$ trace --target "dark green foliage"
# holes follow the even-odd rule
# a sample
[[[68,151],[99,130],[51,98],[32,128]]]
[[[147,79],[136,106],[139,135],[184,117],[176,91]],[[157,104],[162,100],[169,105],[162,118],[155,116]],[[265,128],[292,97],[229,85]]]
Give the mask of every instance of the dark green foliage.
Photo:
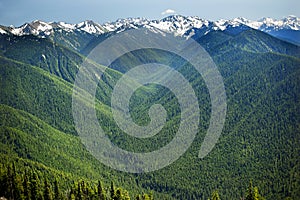
[[[116,194],[115,187],[113,182],[111,182],[110,191],[110,195],[111,199],[115,199],[116,198]]]
[[[299,53],[299,46],[294,45],[277,39],[265,33],[255,30],[251,29],[240,33],[234,37],[230,38],[224,33],[223,34],[225,39],[212,45],[206,50],[213,55],[217,55],[221,56],[223,53],[227,53],[231,50],[244,51],[258,53],[266,53],[270,52],[284,54],[294,56],[299,58],[300,54]],[[204,48],[207,43],[212,43],[212,39],[207,40],[207,36],[200,39],[200,43],[204,44]],[[243,61],[247,61],[248,60],[240,59]],[[213,32],[212,34],[217,34]],[[233,56],[235,54],[230,54]]]
[[[30,186],[31,198],[34,199],[39,199],[41,198],[40,194],[41,196],[40,189],[41,189],[39,180],[37,174],[34,172],[33,172],[30,177]]]
[[[98,181],[98,186],[96,188],[96,183],[92,181],[88,182],[82,180],[72,184],[70,184],[62,189],[61,190],[61,185],[57,179],[57,177],[51,177],[51,181],[49,181],[46,174],[43,174],[43,171],[37,171],[27,166],[23,166],[18,172],[14,171],[12,165],[9,165],[6,167],[2,165],[0,176],[0,184],[1,188],[0,192],[0,196],[5,198],[14,200],[15,199],[20,200],[27,199],[36,200],[40,199],[47,200],[61,200],[66,199],[70,200],[74,199],[89,200],[96,200],[107,199],[105,195],[107,191],[102,188],[99,185],[102,182]],[[129,193],[125,190],[121,188],[116,188],[114,198],[108,198],[111,200],[130,200]],[[30,186],[24,191],[21,185],[26,185],[30,178]],[[114,183],[111,183],[114,189]],[[144,196],[148,194],[144,194]]]
[[[44,195],[44,200],[50,200],[54,199],[51,197],[53,196],[52,192],[51,187],[47,179],[45,179],[44,182],[44,193],[43,191]],[[56,183],[55,186],[56,188]]]
[[[59,187],[58,182],[55,178],[54,185],[54,198],[55,200],[62,199],[62,194]]]
[[[105,200],[105,192],[102,185],[101,181],[98,181],[97,191],[97,195],[99,200]]]
[[[30,185],[27,173],[25,171],[25,174],[23,176],[23,183],[24,195],[24,199],[26,200],[30,200],[31,198],[31,194]]]
[[[5,169],[4,168],[4,173],[6,173],[6,176],[2,177],[1,178],[2,181],[0,185],[1,185],[1,188],[7,188],[7,190],[2,190],[2,195],[5,196],[6,196],[12,199],[22,199],[24,198],[22,192],[23,194],[23,189],[21,179],[18,175],[16,171],[14,163],[13,165],[9,164],[5,171]]]
[[[69,82],[73,81],[77,72],[78,68],[83,61],[83,57],[79,54],[62,46],[56,44],[47,39],[38,38],[30,35],[21,37],[8,35],[2,35],[0,36],[2,51],[0,54],[8,58],[15,60],[38,67],[55,75],[60,77]],[[27,50],[30,49],[30,51]]]
[[[281,199],[290,198],[295,199],[300,196],[299,157],[300,125],[299,103],[300,95],[300,68],[299,47],[278,40],[265,34],[253,30],[249,30],[236,35],[219,32],[209,34],[198,40],[211,54],[224,80],[228,102],[228,114],[223,132],[216,146],[208,156],[201,160],[196,157],[208,126],[210,115],[210,100],[208,91],[200,75],[180,58],[166,52],[151,49],[132,52],[115,61],[106,72],[98,85],[96,109],[100,124],[114,144],[129,151],[148,152],[159,148],[171,141],[176,132],[180,118],[180,111],[176,97],[166,88],[153,84],[139,88],[132,97],[130,107],[133,120],[140,125],[145,125],[149,122],[148,109],[155,103],[163,104],[168,113],[167,123],[162,132],[150,139],[138,139],[130,137],[119,129],[113,119],[109,108],[112,89],[122,74],[137,64],[156,61],[173,67],[185,76],[194,89],[200,103],[200,122],[198,134],[189,150],[171,165],[161,170],[145,174],[129,174],[115,171],[103,165],[87,152],[77,136],[73,123],[71,103],[72,83],[82,60],[82,56],[54,43],[49,40],[41,39],[31,36],[18,37],[14,36],[1,36],[0,79],[0,139],[1,187],[1,195],[7,197],[18,197],[22,199],[60,198],[73,199],[129,199],[126,190],[137,199],[154,199],[153,194],[158,199],[197,199],[218,198],[217,192],[212,193],[216,187],[222,199],[261,198],[260,194],[268,199]],[[253,178],[257,187],[250,186],[246,194],[247,180]],[[153,195],[145,195],[151,190]],[[103,179],[103,185],[97,181]],[[16,167],[11,165],[16,161]]]

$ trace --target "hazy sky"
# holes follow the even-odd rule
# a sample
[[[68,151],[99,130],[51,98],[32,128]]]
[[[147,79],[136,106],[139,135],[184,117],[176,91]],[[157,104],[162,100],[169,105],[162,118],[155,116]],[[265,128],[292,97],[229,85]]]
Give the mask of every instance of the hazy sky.
[[[206,1],[202,0],[46,0],[0,0],[0,24],[5,25],[11,25],[20,26],[25,22],[29,22],[38,19],[48,22],[53,21],[63,21],[71,23],[77,23],[89,19],[99,23],[103,23],[107,21],[114,21],[119,18],[136,17],[144,17],[152,19],[159,19],[171,14],[178,14],[190,16],[198,16],[209,20],[226,19],[230,19],[241,16],[254,20],[264,17],[271,17],[279,19],[288,15],[295,15],[299,17],[300,7],[300,0],[210,0]]]

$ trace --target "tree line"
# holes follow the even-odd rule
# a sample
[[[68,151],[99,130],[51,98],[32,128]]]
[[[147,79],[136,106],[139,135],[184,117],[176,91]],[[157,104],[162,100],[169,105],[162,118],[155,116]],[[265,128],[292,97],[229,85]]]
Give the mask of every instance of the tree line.
[[[11,164],[7,166],[3,165],[1,170],[0,177],[0,197],[3,197],[9,200],[130,200],[130,196],[128,192],[124,188],[114,186],[116,185],[112,181],[110,186],[106,188],[100,180],[96,182],[87,181],[83,180],[77,181],[73,181],[72,184],[66,187],[62,187],[63,183],[60,184],[57,178],[53,176],[53,180],[49,180],[47,177],[35,170],[28,168],[21,173],[16,170],[15,164]],[[153,200],[152,194],[145,194],[139,194],[134,197],[138,200]]]
[[[53,180],[50,180],[40,172],[33,169],[29,168],[21,172],[17,171],[14,163],[13,163],[6,166],[2,164],[2,168],[0,171],[0,197],[10,200],[130,200],[131,198],[129,192],[121,187],[116,187],[113,181],[109,186],[105,187],[101,181],[94,182],[82,180],[76,181],[72,181],[72,184],[62,188],[57,178],[53,176]],[[241,197],[241,200],[266,200],[259,193],[258,188],[253,186],[251,180],[250,182],[245,197]],[[135,196],[134,199],[139,200],[154,200],[154,197],[152,193],[148,194],[144,193]],[[220,196],[217,190],[214,190],[209,200],[221,200]]]

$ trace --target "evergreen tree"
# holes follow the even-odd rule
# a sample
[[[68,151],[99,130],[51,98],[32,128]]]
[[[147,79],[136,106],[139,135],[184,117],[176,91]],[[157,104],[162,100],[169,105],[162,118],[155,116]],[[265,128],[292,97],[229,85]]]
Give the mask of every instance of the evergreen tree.
[[[247,192],[247,196],[246,196],[245,200],[254,200],[254,196],[253,189],[252,181],[250,181],[249,184]]]
[[[116,192],[116,194],[113,199],[116,200],[122,200],[123,199],[122,194],[122,189],[118,188]]]
[[[5,177],[3,181],[4,183],[3,185],[6,190],[6,191],[3,192],[4,196],[8,198],[8,199],[12,199],[14,198],[13,195],[13,188],[12,173],[12,166],[10,165],[8,165],[7,170],[7,175],[6,173]]]
[[[264,198],[259,194],[258,189],[257,187],[253,187],[252,182],[253,181],[250,181],[248,189],[246,198],[244,199],[247,200],[264,200]]]
[[[47,179],[45,179],[44,184],[44,200],[52,200],[53,198],[52,199],[52,194],[51,187]]]
[[[98,181],[97,191],[98,199],[101,200],[105,200],[105,197],[102,185],[101,181]]]
[[[75,191],[73,187],[72,186],[69,194],[69,199],[71,200],[75,200],[76,199],[76,195]]]
[[[141,200],[142,199],[140,195],[137,195],[136,198],[136,200]]]
[[[126,200],[130,200],[130,197],[128,191],[125,190],[123,193],[123,199]]]
[[[29,200],[31,199],[31,195],[30,188],[29,179],[27,173],[25,173],[23,179],[23,187],[24,191],[23,195],[24,193],[24,198],[25,200]]]
[[[16,170],[15,163],[13,163],[13,172],[12,176],[13,186],[13,194],[14,192],[13,197],[14,195],[15,199],[24,199],[23,194],[23,190],[21,178],[19,175],[20,174],[17,174]]]
[[[150,196],[149,198],[148,194],[143,194],[142,199],[145,200],[150,200]]]
[[[220,198],[217,190],[215,190],[212,195],[212,196],[211,200],[220,200]]]
[[[111,199],[114,199],[115,195],[116,195],[114,183],[112,182],[111,181],[110,194]]]
[[[77,186],[78,184],[77,189],[76,200],[82,200],[83,198],[83,192],[82,191],[80,182],[78,182]]]
[[[253,189],[253,196],[254,200],[259,200],[259,194],[258,189],[259,188],[255,187]]]
[[[54,199],[57,200],[61,200],[62,199],[62,195],[59,187],[57,179],[55,179],[54,184]]]
[[[37,174],[34,171],[31,176],[30,183],[30,187],[31,199],[35,200],[38,199],[39,199],[39,186]]]
[[[153,197],[153,193],[151,191],[149,195],[150,200],[151,200],[155,199]]]
[[[254,194],[254,199],[257,200],[265,200],[265,198],[260,195],[258,189],[259,188],[255,186],[253,190]]]
[[[88,194],[87,193],[87,189],[84,181],[82,179],[81,184],[81,191],[82,195],[81,193],[82,199],[87,199]]]

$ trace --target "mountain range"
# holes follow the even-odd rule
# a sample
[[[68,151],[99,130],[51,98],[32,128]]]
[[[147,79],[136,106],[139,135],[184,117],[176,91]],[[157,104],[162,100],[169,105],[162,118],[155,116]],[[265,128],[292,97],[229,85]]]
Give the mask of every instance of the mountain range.
[[[201,36],[205,35],[211,31],[215,31],[219,30],[224,31],[236,31],[237,33],[243,30],[252,28],[253,29],[265,32],[271,35],[296,44],[300,45],[300,36],[299,32],[300,28],[300,18],[291,15],[280,20],[276,20],[271,18],[264,18],[258,21],[254,21],[241,17],[230,20],[219,20],[214,22],[196,17],[187,17],[179,15],[174,15],[158,20],[151,20],[144,18],[135,18],[119,19],[114,22],[108,22],[101,25],[101,24],[89,20],[76,24],[72,24],[64,22],[49,22],[49,23],[37,20],[30,23],[26,23],[19,27],[10,26],[8,27],[0,26],[0,33],[5,34],[11,34],[20,36],[25,35],[30,35],[30,34],[42,37],[54,37],[60,33],[64,32],[70,34],[89,34],[95,36],[105,34],[112,32],[116,33],[133,28],[137,29],[138,28],[144,27],[156,32],[163,32],[172,33],[177,36],[191,37],[201,32]]]
[[[292,16],[279,20],[265,18],[259,21],[253,21],[242,18],[212,22],[195,17],[175,15],[159,20],[149,20],[142,18],[119,19],[115,22],[100,24],[90,21],[74,24],[59,22],[46,23],[38,20],[18,27],[0,26],[0,195],[13,199],[17,190],[21,199],[47,199],[45,194],[62,195],[59,199],[129,199],[178,199],[213,199],[217,190],[221,199],[249,199],[254,190],[258,199],[297,199],[300,195],[300,161],[299,157],[300,147],[300,69],[299,18]],[[110,107],[113,89],[119,79],[127,72],[139,64],[150,63],[160,63],[171,67],[181,73],[191,85],[199,102],[200,121],[198,133],[190,148],[176,161],[163,169],[148,173],[132,174],[117,171],[103,164],[91,155],[82,143],[75,128],[72,112],[72,95],[75,78],[79,68],[93,48],[109,37],[130,29],[143,28],[158,34],[195,39],[210,55],[223,78],[227,99],[227,114],[224,128],[218,142],[209,155],[202,159],[197,158],[198,152],[209,125],[211,106],[209,92],[201,75],[184,59],[169,52],[153,49],[141,49],[124,54],[107,67],[97,86],[95,108],[99,123],[110,140],[120,148],[136,152],[149,152],[162,147],[171,141],[177,128],[181,113],[177,98],[171,91],[157,84],[146,85],[135,91],[130,101],[130,113],[133,121],[140,125],[147,125],[151,119],[147,113],[153,104],[162,104],[167,112],[166,124],[159,134],[145,139],[131,137],[120,129],[114,120]],[[103,67],[98,63],[90,61],[97,67]],[[90,105],[82,97],[83,104]],[[103,183],[103,187],[98,184],[98,179]],[[58,192],[57,182],[62,192]],[[49,190],[48,182],[53,183]],[[101,190],[105,198],[100,197]]]

